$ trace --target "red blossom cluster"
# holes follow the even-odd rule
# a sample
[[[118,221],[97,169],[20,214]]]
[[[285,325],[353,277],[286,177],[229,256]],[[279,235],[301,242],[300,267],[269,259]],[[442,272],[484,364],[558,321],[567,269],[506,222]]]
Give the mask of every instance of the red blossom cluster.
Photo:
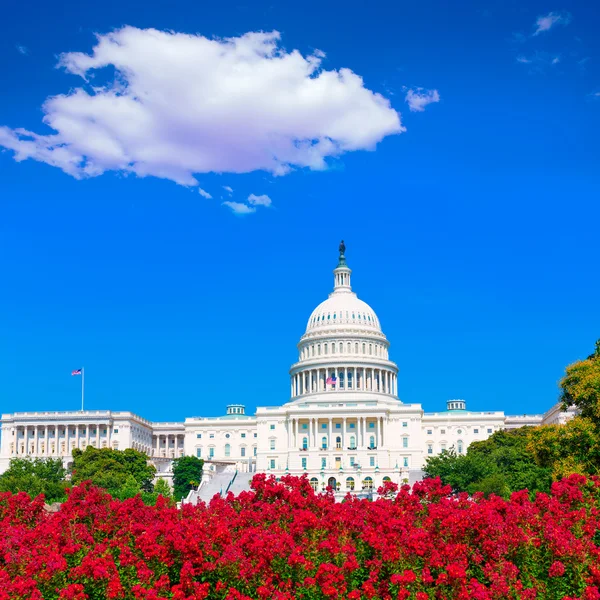
[[[512,599],[600,600],[600,481],[575,475],[554,484],[551,495],[539,494],[533,502],[526,491],[516,493],[507,501],[497,497],[454,495],[436,479],[395,490],[393,484],[382,490],[376,502],[349,496],[336,504],[332,492],[316,496],[306,478],[283,477],[281,481],[256,474],[252,491],[179,510],[161,497],[155,506],[145,506],[139,497],[120,502],[86,483],[70,490],[68,501],[55,513],[46,513],[42,497],[32,500],[25,494],[0,494],[0,600],[25,599],[81,600],[88,599],[212,599],[235,600],[260,599],[401,599],[410,600],[447,599],[471,600]]]

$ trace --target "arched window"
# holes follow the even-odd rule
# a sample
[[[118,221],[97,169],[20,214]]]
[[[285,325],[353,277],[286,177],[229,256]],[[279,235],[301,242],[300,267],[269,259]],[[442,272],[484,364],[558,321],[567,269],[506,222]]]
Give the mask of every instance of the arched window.
[[[309,449],[308,448],[308,439],[307,437],[303,437],[302,444],[302,448],[305,450]]]
[[[341,438],[342,437],[338,436],[336,438],[336,449],[341,449],[342,447]]]
[[[355,436],[350,436],[350,448],[355,449],[356,447],[356,440]]]
[[[327,448],[327,437],[323,437],[322,440],[322,449],[326,450]]]
[[[385,476],[384,478],[383,476],[383,480],[384,484],[386,482],[391,482],[391,478],[389,476]]]
[[[357,343],[355,343],[355,354],[358,354],[359,352],[359,344]]]
[[[460,439],[457,443],[457,450],[458,454],[462,454],[463,452],[463,443]]]
[[[354,490],[355,486],[355,482],[353,477],[348,477],[346,480],[346,489],[349,490]]]
[[[336,352],[336,344],[334,343],[332,343],[332,354],[335,354]]]
[[[230,444],[226,444],[225,447],[225,456],[228,457],[230,456],[231,450]]]
[[[369,444],[371,448],[374,448],[375,446],[375,436],[370,436],[369,440]]]
[[[324,345],[324,354],[327,355],[328,353],[328,345],[326,342]]]
[[[368,490],[372,490],[373,488],[373,481],[371,477],[366,477],[363,481],[363,488]]]
[[[369,344],[369,355],[372,355],[372,344]]]
[[[318,351],[318,355],[321,355],[321,346],[319,343],[317,346]]]
[[[315,477],[314,477],[310,479],[310,484],[314,491],[316,492],[318,489],[318,479]]]

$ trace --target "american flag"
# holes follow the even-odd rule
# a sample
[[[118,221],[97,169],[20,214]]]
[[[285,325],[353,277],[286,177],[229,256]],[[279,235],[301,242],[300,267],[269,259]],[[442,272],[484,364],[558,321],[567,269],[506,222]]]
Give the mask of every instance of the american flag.
[[[75,369],[77,370],[73,370],[71,374],[73,376],[80,375],[82,374],[82,370],[80,369]]]
[[[326,383],[328,385],[335,385],[338,378],[331,376],[327,378]]]

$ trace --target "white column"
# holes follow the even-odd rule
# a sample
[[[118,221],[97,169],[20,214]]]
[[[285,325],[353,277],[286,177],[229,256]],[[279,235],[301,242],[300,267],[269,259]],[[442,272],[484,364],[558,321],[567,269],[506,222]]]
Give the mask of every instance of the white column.
[[[332,418],[328,418],[328,450],[332,448],[332,440],[333,436],[332,435],[333,431],[332,430]]]
[[[376,444],[378,448],[380,448],[382,444],[382,433],[381,417],[377,416],[377,435]]]
[[[338,369],[339,368],[335,367],[335,375],[336,381],[335,390],[336,392],[339,390],[340,386],[339,375]]]
[[[296,418],[293,423],[293,429],[294,447],[297,448],[299,447],[298,432],[299,420]]]
[[[86,448],[89,444],[90,436],[90,425],[88,424],[86,424]]]
[[[348,384],[348,369],[346,366],[344,369],[345,388],[345,390],[347,390],[349,389]]]
[[[343,416],[342,423],[342,449],[345,451],[347,447],[346,442],[346,436],[347,418]]]
[[[49,446],[49,436],[48,425],[46,425],[45,428],[44,445],[45,451],[45,455],[47,456],[51,454]]]
[[[358,369],[357,367],[353,367],[353,385],[355,390],[359,389],[358,388]]]

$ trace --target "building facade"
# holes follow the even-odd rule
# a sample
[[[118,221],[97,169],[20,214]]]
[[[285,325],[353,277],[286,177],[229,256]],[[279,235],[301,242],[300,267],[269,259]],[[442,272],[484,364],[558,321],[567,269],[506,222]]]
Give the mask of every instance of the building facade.
[[[447,411],[426,414],[420,404],[403,403],[398,397],[398,367],[390,358],[389,343],[372,308],[357,297],[351,286],[351,270],[346,263],[345,247],[342,241],[332,292],[310,315],[305,332],[298,344],[298,359],[290,368],[290,400],[281,406],[258,406],[254,415],[246,415],[243,404],[230,404],[224,417],[191,417],[182,422],[150,422],[130,412],[93,411],[71,412],[24,412],[2,415],[2,432],[0,448],[0,472],[4,471],[13,457],[61,457],[68,467],[73,448],[134,448],[145,453],[157,467],[159,477],[171,478],[170,465],[175,458],[185,455],[201,456],[208,464],[231,465],[241,471],[258,471],[280,476],[284,474],[307,475],[314,488],[320,490],[328,485],[343,492],[375,489],[385,480],[414,482],[422,477],[422,468],[426,458],[452,448],[463,454],[473,441],[485,439],[499,429],[564,422],[573,413],[563,412],[558,404],[542,415],[507,416],[502,411],[470,412],[463,399],[447,400]]]

